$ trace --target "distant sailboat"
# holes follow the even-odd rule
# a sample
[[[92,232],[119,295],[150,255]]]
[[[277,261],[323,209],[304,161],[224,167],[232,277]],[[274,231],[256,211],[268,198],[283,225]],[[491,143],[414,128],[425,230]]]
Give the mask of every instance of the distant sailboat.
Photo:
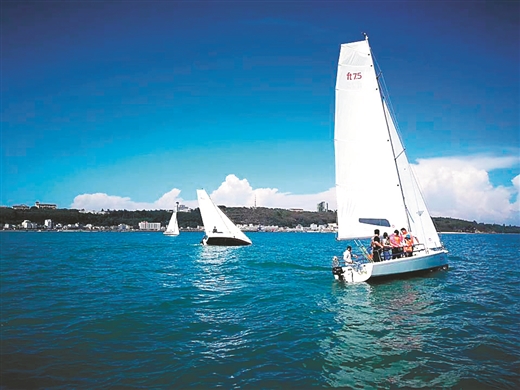
[[[333,264],[333,274],[336,279],[360,281],[374,278],[386,276],[395,276],[418,271],[448,267],[447,250],[443,247],[408,161],[403,144],[398,134],[396,125],[390,114],[386,98],[383,96],[368,40],[365,35],[365,40],[341,45],[337,75],[336,92],[335,137],[336,181],[338,240],[354,240],[366,255],[366,250],[357,239],[373,236],[375,228],[390,234],[403,227],[417,240],[411,256],[375,262],[367,254],[367,265],[362,276],[353,266]]]
[[[197,190],[197,194],[199,206],[205,230],[205,236],[201,243],[204,245],[227,246],[235,246],[252,245],[251,241],[213,202],[205,190]]]
[[[175,236],[179,235],[179,230],[178,223],[177,219],[178,207],[179,202],[176,202],[176,208],[173,212],[168,225],[167,228],[163,234],[166,235],[171,236]]]

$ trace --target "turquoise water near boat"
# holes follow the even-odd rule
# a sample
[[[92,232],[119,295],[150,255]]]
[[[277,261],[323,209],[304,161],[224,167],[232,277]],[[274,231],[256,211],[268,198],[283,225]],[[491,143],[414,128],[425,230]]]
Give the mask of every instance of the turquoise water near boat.
[[[248,233],[254,244],[249,247],[220,248],[198,246],[203,233],[182,233],[176,238],[157,233],[107,233],[1,232],[1,242],[1,334],[0,374],[1,388],[107,389],[112,388],[308,388],[317,387],[380,388],[517,388],[520,384],[520,306],[519,235],[441,235],[449,252],[450,270],[374,284],[345,285],[332,279],[331,256],[341,254],[347,242],[336,242],[334,234],[283,233]]]

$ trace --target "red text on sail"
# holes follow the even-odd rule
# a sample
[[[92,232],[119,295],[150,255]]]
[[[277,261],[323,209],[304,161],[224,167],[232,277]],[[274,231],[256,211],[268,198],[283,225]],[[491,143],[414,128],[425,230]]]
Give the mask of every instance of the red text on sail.
[[[347,80],[351,81],[354,80],[358,80],[362,78],[362,76],[361,72],[358,72],[354,73],[349,72],[346,74]]]

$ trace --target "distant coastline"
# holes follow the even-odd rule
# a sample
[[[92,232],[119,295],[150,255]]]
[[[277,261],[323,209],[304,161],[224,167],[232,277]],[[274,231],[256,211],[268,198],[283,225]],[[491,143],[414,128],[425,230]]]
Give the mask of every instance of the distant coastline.
[[[46,229],[48,230],[40,229],[0,229],[0,233],[6,233],[10,232],[17,233],[73,233],[152,233],[163,234],[164,230],[141,230],[137,229],[127,230],[67,230]],[[271,230],[267,231],[261,230],[243,230],[244,232],[267,233],[283,233],[306,234],[310,233],[331,234],[336,234],[336,231],[321,231],[317,232],[311,231],[301,231],[282,229],[277,230]],[[476,234],[485,235],[511,235],[520,234],[520,233],[498,233],[476,232],[478,233],[470,232],[437,232],[441,235],[478,235]],[[193,233],[204,234],[204,229],[194,230],[181,230],[179,231],[183,234],[188,234]]]
[[[136,211],[120,210],[105,210],[101,213],[72,209],[43,209],[34,207],[24,210],[18,210],[8,207],[0,207],[0,230],[42,230],[52,228],[56,230],[79,231],[138,231],[139,223],[144,221],[156,223],[160,223],[163,231],[171,216],[171,210],[140,210]],[[244,231],[286,231],[335,232],[337,216],[335,211],[323,211],[317,212],[257,207],[231,207],[219,206],[228,217]],[[486,224],[445,217],[432,217],[436,228],[442,234],[465,233],[499,233],[516,234],[520,233],[520,227],[495,224]],[[203,223],[198,209],[178,212],[178,221],[181,231],[202,231]]]

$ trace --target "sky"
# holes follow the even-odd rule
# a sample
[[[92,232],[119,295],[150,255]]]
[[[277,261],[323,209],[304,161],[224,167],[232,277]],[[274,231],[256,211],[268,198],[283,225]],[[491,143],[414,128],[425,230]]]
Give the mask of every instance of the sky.
[[[197,208],[196,189],[204,187],[216,203],[225,205],[315,209],[318,202],[325,201],[335,210],[334,131],[335,81],[340,44],[364,39],[362,33],[367,32],[377,65],[381,68],[400,132],[432,216],[520,226],[520,3],[516,1],[76,1],[1,1],[0,29],[1,133],[1,170],[0,205],[55,203],[61,208],[99,209],[172,209],[176,202]]]

